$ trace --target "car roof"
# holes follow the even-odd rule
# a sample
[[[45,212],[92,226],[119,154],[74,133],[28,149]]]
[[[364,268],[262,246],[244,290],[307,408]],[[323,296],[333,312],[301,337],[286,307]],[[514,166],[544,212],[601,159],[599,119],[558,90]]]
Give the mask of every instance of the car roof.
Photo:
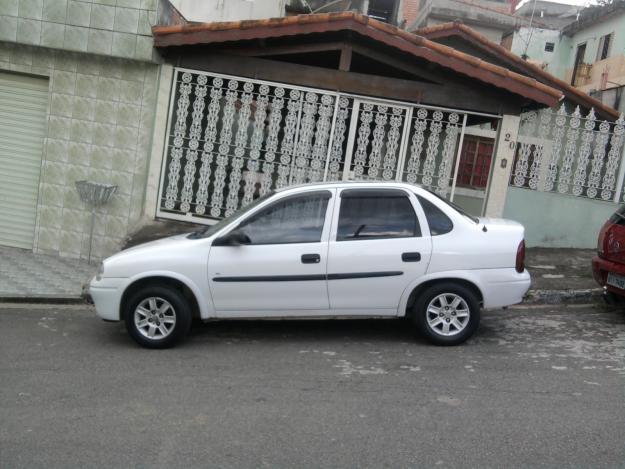
[[[394,187],[408,189],[408,190],[421,189],[420,185],[391,181],[330,181],[328,182],[321,182],[301,184],[283,187],[275,190],[278,193],[289,190],[298,189],[315,189],[332,188],[355,187]]]

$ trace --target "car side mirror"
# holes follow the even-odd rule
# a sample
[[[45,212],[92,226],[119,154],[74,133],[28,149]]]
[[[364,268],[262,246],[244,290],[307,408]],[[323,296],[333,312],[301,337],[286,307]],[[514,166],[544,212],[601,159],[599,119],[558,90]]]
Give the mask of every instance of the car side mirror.
[[[241,231],[236,229],[224,236],[218,238],[213,242],[213,246],[234,246],[247,245],[251,244],[251,240],[248,235]]]

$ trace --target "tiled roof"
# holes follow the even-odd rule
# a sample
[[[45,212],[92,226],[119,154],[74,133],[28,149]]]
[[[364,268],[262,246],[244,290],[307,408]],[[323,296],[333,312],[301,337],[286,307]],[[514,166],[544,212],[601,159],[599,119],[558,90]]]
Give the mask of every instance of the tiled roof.
[[[520,69],[526,74],[553,88],[560,90],[569,100],[585,108],[593,107],[600,117],[611,120],[616,120],[619,116],[619,112],[562,80],[523,59],[502,46],[493,42],[483,35],[466,25],[459,22],[448,22],[416,30],[416,34],[432,40],[453,36],[463,37],[476,46],[488,51],[513,67]]]
[[[333,13],[302,15],[271,19],[213,23],[190,23],[186,25],[163,26],[159,25],[152,27],[156,47],[163,47],[217,43],[292,36],[340,31],[352,31],[412,55],[440,65],[483,82],[509,91],[548,106],[553,106],[562,96],[561,92],[536,80],[501,67],[385,23],[354,12]]]

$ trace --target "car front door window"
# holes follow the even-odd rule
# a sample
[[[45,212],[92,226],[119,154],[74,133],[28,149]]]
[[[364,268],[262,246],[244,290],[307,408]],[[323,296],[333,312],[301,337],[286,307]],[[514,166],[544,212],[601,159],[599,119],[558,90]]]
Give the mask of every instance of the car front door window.
[[[331,196],[329,192],[323,191],[317,193],[293,196],[277,202],[242,223],[236,230],[248,236],[251,245],[309,243],[320,242],[324,225],[328,203]]]

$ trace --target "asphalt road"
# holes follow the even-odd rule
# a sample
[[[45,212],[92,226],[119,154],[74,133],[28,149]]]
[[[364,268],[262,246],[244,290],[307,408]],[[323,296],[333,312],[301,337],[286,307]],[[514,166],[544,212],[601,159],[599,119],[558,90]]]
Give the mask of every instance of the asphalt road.
[[[555,307],[486,312],[478,336],[462,347],[439,349],[414,338],[406,323],[398,321],[223,322],[197,325],[186,343],[175,349],[154,352],[136,347],[119,324],[102,323],[88,307],[0,305],[0,467],[290,467],[625,467],[625,313],[600,307]]]

